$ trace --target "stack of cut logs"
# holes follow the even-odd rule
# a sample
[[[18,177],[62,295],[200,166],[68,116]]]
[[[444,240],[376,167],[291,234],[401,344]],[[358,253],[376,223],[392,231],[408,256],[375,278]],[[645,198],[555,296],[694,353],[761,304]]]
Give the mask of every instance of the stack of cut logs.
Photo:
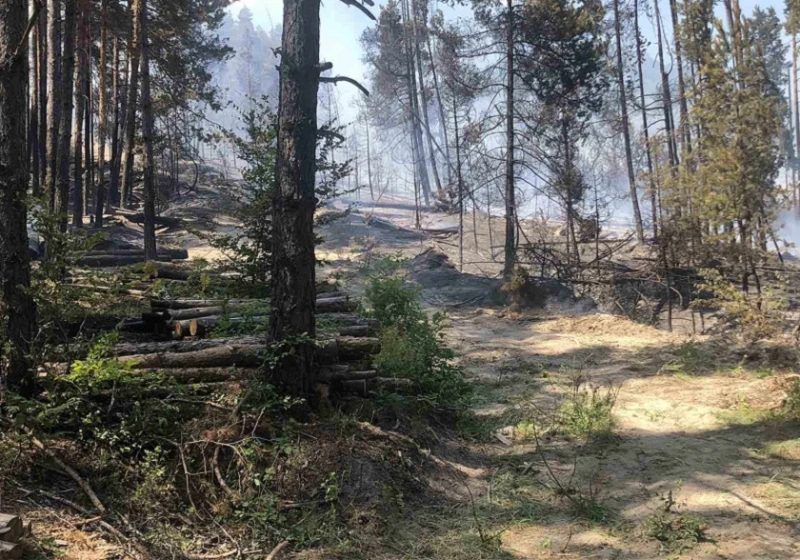
[[[170,333],[172,341],[128,343],[116,344],[110,352],[137,371],[154,373],[188,383],[212,383],[238,380],[253,375],[265,361],[266,335],[211,339],[205,338],[221,321],[244,324],[248,321],[268,321],[268,304],[267,300],[226,300],[152,299],[150,311],[144,313],[141,322],[147,332]],[[363,318],[354,314],[359,303],[340,291],[320,295],[316,303],[318,324],[331,326],[336,335],[320,339],[315,354],[318,382],[333,386],[337,390],[366,394],[379,388],[401,391],[414,389],[411,380],[380,378],[373,364],[374,357],[380,352],[379,325],[377,319]]]
[[[145,262],[145,257],[143,249],[133,248],[128,249],[113,249],[90,251],[82,254],[77,262],[78,265],[88,267],[114,267],[130,265]],[[187,249],[167,249],[163,248],[159,250],[156,259],[157,263],[188,259],[189,255]]]
[[[165,334],[169,334],[178,339],[186,337],[204,338],[214,330],[220,323],[233,324],[246,324],[259,323],[267,321],[269,310],[268,300],[248,299],[176,299],[170,300],[152,299],[150,311],[142,313],[142,321],[129,321],[121,325],[121,330],[132,330]],[[331,292],[319,296],[316,303],[317,317],[323,321],[329,319],[342,327],[339,334],[343,336],[369,336],[376,326],[352,314],[358,308],[358,302],[341,292]]]
[[[22,537],[27,536],[30,532],[30,525],[23,524],[22,520],[19,516],[0,513],[0,560],[17,560],[21,558],[23,553],[23,548],[19,541]]]

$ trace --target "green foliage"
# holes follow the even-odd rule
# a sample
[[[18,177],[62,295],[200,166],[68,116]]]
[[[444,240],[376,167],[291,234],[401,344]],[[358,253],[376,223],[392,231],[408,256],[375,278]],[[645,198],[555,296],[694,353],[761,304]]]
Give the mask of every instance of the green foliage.
[[[561,431],[570,438],[579,441],[595,441],[609,438],[612,434],[616,422],[612,412],[615,404],[618,391],[612,388],[604,389],[594,385],[587,388],[578,382],[569,398],[561,405],[557,416]]]
[[[642,523],[644,536],[659,541],[663,552],[674,553],[680,553],[692,548],[695,544],[704,540],[707,526],[704,520],[698,516],[681,515],[666,512],[655,514],[646,518]]]
[[[461,368],[451,363],[456,354],[445,345],[443,332],[445,316],[438,312],[429,318],[421,306],[419,288],[407,282],[400,272],[402,261],[396,258],[385,260],[379,264],[377,272],[368,278],[365,297],[369,307],[367,311],[382,322],[381,352],[375,361],[382,376],[413,379],[421,389],[416,401],[435,408],[464,409],[469,399],[471,391]]]
[[[673,352],[677,357],[663,365],[660,369],[660,373],[692,375],[695,375],[710,368],[714,365],[712,357],[705,351],[694,341],[689,341],[676,348]]]

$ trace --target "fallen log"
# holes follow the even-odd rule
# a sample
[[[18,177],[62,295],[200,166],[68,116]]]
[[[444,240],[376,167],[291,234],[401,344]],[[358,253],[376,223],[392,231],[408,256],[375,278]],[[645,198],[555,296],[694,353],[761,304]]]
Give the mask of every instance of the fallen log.
[[[189,320],[189,335],[195,337],[202,337],[208,334],[224,320],[233,325],[239,324],[256,323],[266,324],[270,317],[264,314],[259,316],[242,316],[228,317],[220,316],[202,317]],[[176,335],[178,333],[176,328]]]
[[[355,379],[341,381],[339,385],[340,389],[346,392],[356,393],[366,397],[369,393],[381,390],[404,393],[410,393],[414,391],[416,386],[412,380],[404,378],[385,378],[375,377],[357,380]]]
[[[269,317],[265,315],[247,316],[235,316],[214,315],[205,317],[200,317],[190,320],[186,323],[180,322],[180,332],[176,326],[175,333],[179,336],[191,336],[202,337],[206,336],[224,320],[228,321],[233,324],[252,322],[256,323],[268,321]],[[361,318],[354,315],[331,313],[317,315],[318,324],[325,322],[333,323],[341,336],[363,337],[376,335],[379,324],[376,319]],[[355,331],[346,331],[350,327],[356,327]],[[188,323],[188,330],[186,329]]]
[[[351,371],[349,367],[347,366],[341,369],[333,369],[330,367],[324,367],[319,370],[316,376],[317,381],[325,382],[346,381],[352,381],[372,379],[377,378],[378,374],[376,370]]]
[[[340,337],[322,342],[315,351],[315,357],[321,364],[360,360],[373,355],[377,355],[380,351],[380,343],[379,339],[371,337],[364,338],[346,337]]]
[[[94,250],[85,252],[81,256],[86,257],[109,256],[144,256],[144,249],[134,248],[132,249],[118,249]],[[184,260],[189,259],[188,250],[184,249],[173,249],[160,247],[157,252],[158,256],[163,256],[175,260]]]
[[[107,255],[85,256],[78,259],[77,265],[94,268],[105,268],[126,266],[145,262],[144,254],[138,255]],[[166,262],[172,261],[171,257],[157,254],[156,261]]]
[[[147,333],[152,332],[152,324],[141,319],[132,319],[124,319],[116,325],[116,330],[121,332],[142,333]]]
[[[191,276],[191,272],[183,268],[158,263],[154,263],[154,266],[150,270],[150,277],[155,278],[171,280],[187,281]]]
[[[342,327],[338,330],[338,334],[341,336],[358,337],[356,338],[372,337],[376,336],[379,330],[375,327],[370,325],[356,325],[354,326],[348,326]]]
[[[265,336],[253,337],[230,339],[220,339],[189,341],[182,341],[178,340],[174,341],[154,342],[132,343],[122,343],[112,346],[108,355],[119,357],[141,354],[172,353],[182,353],[198,351],[232,344],[247,345],[266,347],[267,340]]]
[[[204,317],[230,315],[231,312],[238,313],[245,311],[259,312],[263,316],[268,310],[268,303],[232,303],[226,305],[211,307],[202,307],[182,309],[168,309],[162,311],[167,319],[178,320],[190,319]]]
[[[316,313],[347,313],[357,311],[359,303],[357,301],[345,296],[331,298],[319,299],[316,302]]]
[[[156,226],[163,227],[177,227],[181,225],[182,221],[180,218],[165,216],[155,216],[154,219]],[[133,213],[117,210],[114,212],[119,216],[120,216],[132,222],[139,224],[143,224],[145,220],[144,213]]]
[[[146,368],[138,371],[170,378],[180,383],[205,383],[235,381],[246,379],[254,376],[259,372],[258,367],[217,366],[215,367],[186,367],[174,368],[170,367],[160,368]]]

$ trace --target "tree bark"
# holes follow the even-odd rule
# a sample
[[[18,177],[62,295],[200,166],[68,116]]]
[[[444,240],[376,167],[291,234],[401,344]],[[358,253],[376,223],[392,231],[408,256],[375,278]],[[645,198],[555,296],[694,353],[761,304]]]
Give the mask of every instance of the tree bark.
[[[675,140],[672,111],[672,103],[669,82],[669,77],[666,71],[664,59],[662,35],[662,25],[659,7],[658,0],[654,0],[654,5],[656,16],[657,33],[658,55],[661,78],[662,90],[662,103],[664,113],[665,129],[668,145],[668,152],[671,165],[671,173],[674,178],[677,174],[677,169],[679,162]]]
[[[688,121],[688,103],[686,97],[686,92],[682,62],[682,52],[680,24],[676,0],[669,0],[673,29],[673,38],[675,50],[675,63],[677,68],[678,82],[679,108],[680,113],[679,134],[681,138],[682,146],[686,154],[691,153],[691,132]]]
[[[459,271],[463,272],[463,252],[464,230],[464,191],[460,152],[460,143],[457,110],[455,95],[453,95],[453,118],[455,142],[457,183],[459,207],[459,241],[458,245],[459,253]]]
[[[50,211],[55,212],[56,185],[58,166],[58,146],[61,105],[61,63],[60,12],[61,0],[47,0],[47,36],[48,40],[47,63],[47,103],[46,120],[47,124],[46,153],[47,167],[46,171],[45,186],[49,198],[48,202]]]
[[[630,136],[630,127],[627,104],[621,37],[621,22],[619,10],[619,0],[614,0],[615,31],[617,67],[617,78],[619,90],[623,137],[626,155],[626,162],[633,215],[638,242],[644,242],[644,234],[637,192]]]
[[[72,218],[72,226],[80,228],[83,224],[83,162],[84,140],[83,136],[85,103],[87,84],[88,47],[86,39],[88,31],[86,21],[87,2],[83,0],[78,0],[77,29],[76,51],[77,55],[77,62],[75,72],[74,105],[74,124],[72,146],[74,150],[74,200]]]
[[[147,22],[148,18],[146,0],[140,0],[139,12],[141,35],[142,110],[142,132],[144,147],[144,156],[143,160],[144,176],[143,196],[144,200],[143,208],[144,216],[144,247],[145,259],[149,261],[155,259],[157,255],[155,227],[155,200],[156,196],[155,167],[153,152],[154,121],[151,94],[150,83],[149,45]]]
[[[515,192],[514,129],[514,42],[515,20],[513,8],[513,0],[507,0],[506,29],[506,144],[505,171],[505,253],[503,275],[506,282],[510,279],[513,273],[516,262],[516,234],[517,230]]]
[[[40,195],[45,188],[47,161],[47,101],[48,97],[47,88],[47,13],[46,9],[42,9],[39,14],[37,38],[38,36],[38,92],[39,96],[38,105],[39,114],[38,119],[39,130],[38,131],[38,143],[39,181],[40,183],[39,192],[33,194]]]
[[[61,76],[61,93],[60,138],[58,146],[58,168],[55,210],[59,217],[59,230],[66,233],[68,221],[68,207],[70,188],[70,142],[72,138],[73,110],[73,92],[75,85],[75,42],[76,20],[76,0],[65,0],[64,5],[63,46]]]
[[[31,31],[28,41],[29,77],[29,86],[28,91],[29,101],[28,144],[29,148],[28,159],[32,194],[36,196],[40,195],[41,182],[40,178],[39,145],[40,140],[39,135],[39,74],[40,70],[39,61],[39,52],[40,45],[38,24]],[[32,16],[34,12],[34,5],[30,4],[29,9]]]
[[[111,158],[108,197],[107,204],[109,208],[119,206],[120,195],[119,187],[121,160],[121,117],[126,116],[125,98],[124,91],[121,86],[120,49],[120,40],[118,34],[114,34],[113,43],[112,92],[111,103],[113,107],[113,122],[111,134]],[[102,215],[103,209],[99,208],[97,215],[101,217],[98,227],[102,227]],[[125,67],[127,73],[127,63]]]
[[[103,212],[105,201],[106,140],[108,135],[107,124],[108,109],[107,104],[107,74],[108,12],[108,0],[101,0],[101,29],[99,46],[100,54],[98,73],[99,77],[98,132],[99,147],[98,162],[98,179],[94,215],[94,227],[99,228],[103,226]],[[117,71],[116,64],[113,71]],[[116,76],[112,79],[117,80]]]
[[[4,340],[0,353],[0,392],[5,385],[29,397],[33,395],[35,380],[29,357],[36,326],[35,306],[30,293],[30,270],[28,248],[26,196],[28,177],[28,164],[24,139],[26,134],[26,111],[27,55],[11,59],[24,36],[27,20],[26,0],[0,0],[0,60],[10,60],[9,66],[0,71],[0,219],[4,233],[0,238],[0,280],[2,284],[2,305],[4,309],[2,331]]]
[[[792,33],[792,71],[794,88],[794,124],[796,144],[796,152],[795,157],[800,159],[800,92],[797,87],[798,81],[798,58],[797,33]]]
[[[270,330],[272,340],[290,342],[295,352],[276,367],[274,379],[283,389],[294,395],[308,396],[312,393],[314,378],[314,344],[310,341],[292,341],[293,336],[315,337],[316,265],[314,246],[314,233],[317,115],[319,76],[320,0],[287,0],[284,4],[280,83],[276,169],[277,186],[272,205],[273,240]]]
[[[140,51],[140,20],[137,16],[140,12],[141,0],[131,0],[131,13],[132,35],[129,41],[128,50],[129,69],[128,74],[128,92],[126,97],[125,136],[125,144],[122,159],[122,205],[127,206],[130,201],[133,185],[134,150],[135,136],[135,125],[138,93]]]
[[[649,178],[651,206],[652,214],[652,224],[653,238],[658,239],[658,213],[656,191],[656,178],[654,174],[654,164],[652,156],[652,149],[650,144],[648,120],[643,73],[643,54],[642,41],[639,24],[639,5],[638,0],[634,0],[634,28],[637,52],[637,65],[639,84],[639,95],[642,114],[643,132],[647,165]]]
[[[449,141],[447,127],[447,120],[441,94],[436,65],[434,61],[434,54],[432,44],[430,38],[430,34],[428,34],[427,39],[428,50],[431,58],[430,63],[439,114],[440,129],[444,146],[445,156],[446,161],[445,165],[448,181],[448,185],[452,185],[453,180],[452,176],[451,153],[450,155]]]

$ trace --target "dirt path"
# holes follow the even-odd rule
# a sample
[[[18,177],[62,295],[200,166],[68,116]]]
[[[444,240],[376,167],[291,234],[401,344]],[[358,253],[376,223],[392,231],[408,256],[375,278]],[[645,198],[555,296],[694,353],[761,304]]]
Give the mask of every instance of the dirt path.
[[[775,416],[785,380],[792,372],[754,362],[739,366],[733,350],[703,338],[671,334],[613,316],[592,313],[572,316],[552,311],[520,317],[506,317],[500,309],[449,308],[451,326],[447,336],[476,387],[477,443],[449,442],[441,452],[457,464],[472,492],[468,504],[461,503],[460,516],[420,513],[424,521],[402,529],[413,533],[409,541],[398,537],[402,546],[413,548],[409,558],[647,558],[651,557],[757,559],[800,558],[800,441],[798,428]],[[578,385],[616,392],[613,436],[599,443],[580,445],[547,434],[538,451],[529,431],[536,415],[557,410]],[[355,260],[375,252],[415,255],[432,245],[456,258],[452,243],[398,234],[390,228],[369,226],[362,213],[350,218],[365,227],[353,234],[349,226],[336,229],[327,249],[343,261]],[[391,222],[399,216],[404,227],[409,217],[394,206],[384,212],[372,207],[370,213]],[[467,249],[471,262],[487,258],[483,253]],[[436,309],[436,294],[426,289],[426,300]]]

